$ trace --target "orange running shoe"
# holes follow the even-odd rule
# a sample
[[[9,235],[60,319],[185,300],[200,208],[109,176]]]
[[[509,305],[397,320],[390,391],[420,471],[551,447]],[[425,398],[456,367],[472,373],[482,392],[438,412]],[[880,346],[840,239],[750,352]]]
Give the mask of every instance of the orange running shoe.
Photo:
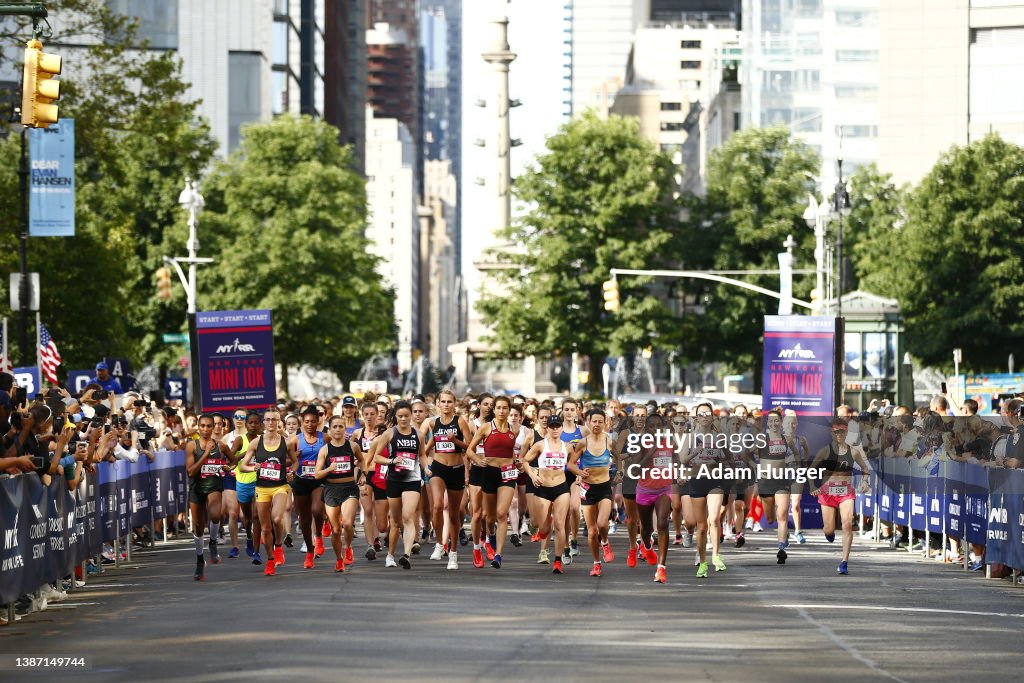
[[[484,546],[486,553],[488,561],[493,561],[495,556],[495,551],[491,545],[490,542],[486,542]]]
[[[658,566],[655,573],[654,581],[660,583],[666,583],[666,568],[663,566]]]
[[[602,576],[602,566],[600,562],[595,562],[589,576],[598,577]]]
[[[602,545],[603,561],[606,563],[612,563],[614,560],[614,553],[611,548],[610,543],[606,543]]]
[[[317,536],[314,541],[314,554],[316,558],[321,557],[324,553],[324,546],[323,541],[321,537]]]
[[[303,569],[314,569],[314,557],[313,553],[305,553],[305,559],[303,565]]]
[[[539,532],[531,535],[531,542],[535,543],[540,542],[547,539],[548,534],[543,534]]]
[[[335,571],[341,573],[345,572],[345,562],[342,558],[342,560],[336,560],[335,565]]]
[[[278,565],[285,565],[285,559],[283,546],[274,546],[274,562]]]
[[[477,568],[484,568],[483,552],[478,548],[474,548],[473,553],[473,565]]]
[[[267,576],[274,576],[275,572],[276,564],[274,559],[268,559],[265,564],[264,575]]]
[[[626,561],[627,567],[634,568],[637,564],[637,553],[631,551],[627,553],[627,557]]]
[[[553,566],[552,573],[557,574],[563,574],[563,564],[560,557],[554,561]]]
[[[332,532],[332,527],[329,521],[325,520],[322,526],[321,531],[321,536],[326,537],[331,536]]]
[[[656,565],[658,561],[658,556],[657,552],[652,549],[645,548],[645,556],[647,561],[649,565]]]
[[[354,563],[354,555],[353,550],[351,546],[350,546],[345,549],[344,558],[344,562],[346,565],[350,565]]]

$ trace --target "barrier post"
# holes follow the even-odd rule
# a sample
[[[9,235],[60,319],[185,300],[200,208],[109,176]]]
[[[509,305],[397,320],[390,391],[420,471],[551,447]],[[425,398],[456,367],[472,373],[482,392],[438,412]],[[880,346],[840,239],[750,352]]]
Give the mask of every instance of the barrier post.
[[[15,623],[16,617],[15,605],[14,600],[7,605],[7,619],[9,625]]]
[[[114,553],[115,555],[115,560],[114,564],[115,568],[120,568],[120,542],[119,529],[115,529],[115,538],[113,542]]]

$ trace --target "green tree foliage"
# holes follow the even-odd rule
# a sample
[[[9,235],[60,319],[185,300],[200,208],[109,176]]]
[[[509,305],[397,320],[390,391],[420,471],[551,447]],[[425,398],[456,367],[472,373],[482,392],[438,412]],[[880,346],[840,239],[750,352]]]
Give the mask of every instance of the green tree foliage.
[[[164,305],[156,303],[153,273],[159,265],[167,230],[185,219],[176,201],[186,175],[197,176],[217,149],[206,125],[196,119],[198,102],[187,99],[187,85],[180,78],[180,62],[174,53],[131,50],[137,43],[133,24],[98,0],[57,0],[46,3],[56,33],[45,44],[64,58],[60,117],[76,120],[76,236],[69,238],[30,238],[29,269],[41,273],[42,316],[58,342],[67,368],[88,367],[102,355],[126,356],[137,362],[151,360],[161,351],[169,361],[172,355],[159,344],[160,333],[182,329],[185,319],[183,298]],[[0,145],[0,221],[6,226],[18,226],[18,180],[16,172],[19,141],[16,127]],[[0,234],[0,273],[17,271],[17,232],[7,229]],[[10,49],[31,35],[24,21],[1,39],[6,48],[0,62],[21,60],[21,51]],[[58,42],[88,47],[54,48]],[[0,315],[8,315],[5,301],[0,303]]]
[[[513,267],[499,272],[496,291],[484,293],[480,305],[485,321],[494,328],[494,339],[504,353],[546,354],[575,351],[590,357],[592,386],[599,386],[601,365],[606,354],[653,345],[671,347],[674,333],[668,308],[646,288],[647,280],[634,277],[620,277],[622,304],[619,314],[606,314],[603,308],[602,281],[608,280],[610,268],[655,268],[666,265],[671,257],[679,207],[673,199],[677,166],[640,135],[637,121],[614,116],[605,121],[588,113],[565,124],[547,142],[547,150],[515,183],[515,195],[528,209],[522,219],[502,236],[518,246],[497,255]]]
[[[1024,184],[1024,149],[990,134],[983,139],[963,147],[954,147],[941,157],[930,173],[906,196],[905,223],[900,229],[871,230],[873,259],[858,264],[868,288],[895,296],[899,300],[905,323],[908,349],[925,363],[945,367],[951,365],[952,348],[962,347],[965,365],[978,372],[1004,368],[1009,353],[1020,353],[1024,329]]]
[[[820,163],[816,154],[806,145],[792,139],[786,128],[775,128],[742,130],[710,154],[707,166],[706,193],[704,197],[691,198],[689,224],[686,234],[686,266],[721,270],[778,269],[777,255],[788,235],[793,235],[798,262],[814,257],[814,236],[802,217]],[[703,347],[703,361],[723,361],[740,371],[753,371],[757,379],[762,352],[763,315],[777,313],[778,300],[729,285],[715,285],[705,299],[705,315],[699,317],[698,339]],[[778,291],[780,277],[776,275],[736,277],[768,289]],[[794,278],[794,296],[805,299],[814,285],[813,278]]]
[[[201,279],[200,307],[207,310],[271,308],[274,315],[276,360],[285,366],[306,363],[333,370],[341,376],[351,376],[366,356],[394,348],[396,333],[393,321],[393,291],[383,285],[363,232],[366,224],[365,180],[352,169],[351,149],[337,145],[338,131],[326,123],[306,117],[281,116],[269,123],[243,126],[241,144],[228,160],[217,165],[202,187],[207,206],[202,216],[204,245],[209,244],[218,258]]]
[[[897,293],[889,276],[888,268],[890,260],[901,252],[903,213],[906,191],[897,188],[893,183],[890,175],[879,172],[875,165],[871,164],[857,170],[849,180],[849,190],[852,208],[850,215],[844,221],[844,249],[852,264],[852,288],[860,289],[885,297],[896,297]]]

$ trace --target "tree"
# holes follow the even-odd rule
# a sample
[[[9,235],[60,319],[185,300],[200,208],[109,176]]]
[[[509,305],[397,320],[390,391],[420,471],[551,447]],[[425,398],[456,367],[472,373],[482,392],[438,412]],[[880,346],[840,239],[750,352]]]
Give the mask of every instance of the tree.
[[[891,180],[891,175],[882,173],[872,164],[857,170],[849,180],[849,190],[851,197],[851,213],[844,221],[844,249],[852,264],[853,289],[861,289],[884,297],[895,297],[897,293],[888,275],[891,266],[889,262],[900,254],[901,231],[906,191],[896,187]]]
[[[124,356],[138,362],[171,355],[159,343],[160,332],[182,329],[185,320],[183,299],[167,304],[157,304],[152,276],[159,264],[167,229],[184,220],[176,200],[186,175],[198,176],[217,148],[206,125],[197,119],[198,102],[187,99],[187,84],[181,80],[179,59],[172,53],[130,49],[137,44],[134,23],[109,9],[102,0],[56,0],[47,4],[56,32],[48,44],[73,44],[77,47],[58,50],[64,60],[60,115],[76,121],[76,236],[68,238],[29,239],[29,270],[41,272],[42,315],[60,346],[67,368],[88,367],[103,355]],[[19,226],[17,163],[19,136],[11,133],[0,146],[0,221],[7,226]],[[0,272],[17,272],[17,232],[9,229],[0,233]],[[1,40],[9,47],[23,41],[28,32],[25,22],[4,24],[10,30]],[[0,64],[14,54],[0,52]]]
[[[351,148],[338,146],[338,131],[328,124],[308,117],[281,116],[269,123],[243,126],[241,143],[229,159],[217,165],[204,185],[206,209],[202,216],[204,239],[209,241],[218,259],[201,280],[201,302],[206,309],[274,309],[275,359],[282,364],[286,383],[288,366],[305,363],[333,370],[341,376],[352,375],[365,357],[394,348],[396,339],[392,290],[384,286],[376,270],[377,258],[369,254],[364,232],[367,216],[364,179],[352,169]]]
[[[788,235],[792,235],[797,243],[795,253],[798,259],[813,258],[815,237],[802,218],[808,195],[814,188],[814,176],[820,165],[817,155],[805,144],[792,139],[787,129],[776,127],[740,131],[710,155],[707,166],[706,196],[689,199],[690,215],[687,233],[687,265],[723,270],[778,269],[777,255]],[[723,361],[740,370],[753,372],[756,386],[760,381],[759,365],[762,354],[763,315],[777,312],[777,300],[729,285],[716,285],[705,299],[705,314],[699,318],[698,338],[704,349],[704,361]],[[778,290],[779,279],[776,274],[738,278],[768,289]],[[813,281],[794,279],[794,296],[805,299],[813,285]]]
[[[545,354],[574,351],[590,357],[590,389],[600,389],[600,369],[606,354],[644,346],[674,347],[669,309],[646,289],[646,278],[621,277],[622,306],[619,313],[609,316],[603,309],[602,282],[610,278],[610,268],[653,268],[669,263],[678,226],[678,207],[673,198],[677,168],[667,155],[641,136],[635,120],[613,116],[603,121],[590,111],[562,126],[546,143],[547,150],[515,181],[515,198],[528,207],[527,213],[502,236],[519,247],[496,255],[513,267],[498,271],[495,291],[483,293],[479,304],[486,323],[494,327],[493,339],[504,354]]]
[[[906,199],[906,221],[900,230],[872,231],[874,253],[884,254],[873,271],[865,277],[866,283],[879,287],[888,284],[900,304],[905,323],[907,347],[926,364],[945,367],[951,365],[952,348],[962,347],[965,366],[976,371],[990,371],[1003,367],[1009,353],[1019,353],[1024,335],[1024,187],[1024,149],[991,134],[981,140],[949,149]]]

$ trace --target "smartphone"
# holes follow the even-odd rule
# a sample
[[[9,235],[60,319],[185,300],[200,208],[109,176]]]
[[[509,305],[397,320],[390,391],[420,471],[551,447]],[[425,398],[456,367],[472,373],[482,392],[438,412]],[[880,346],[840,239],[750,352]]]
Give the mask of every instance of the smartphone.
[[[108,391],[101,389],[96,391],[92,394],[92,398],[96,400],[104,400],[108,398]]]
[[[27,403],[27,389],[24,387],[17,387],[14,403],[15,407],[24,407]]]
[[[940,388],[940,392],[943,396],[947,395],[947,386],[946,382],[941,382]]]
[[[104,434],[108,434],[111,430],[111,425],[109,424],[105,424],[104,427]]]

